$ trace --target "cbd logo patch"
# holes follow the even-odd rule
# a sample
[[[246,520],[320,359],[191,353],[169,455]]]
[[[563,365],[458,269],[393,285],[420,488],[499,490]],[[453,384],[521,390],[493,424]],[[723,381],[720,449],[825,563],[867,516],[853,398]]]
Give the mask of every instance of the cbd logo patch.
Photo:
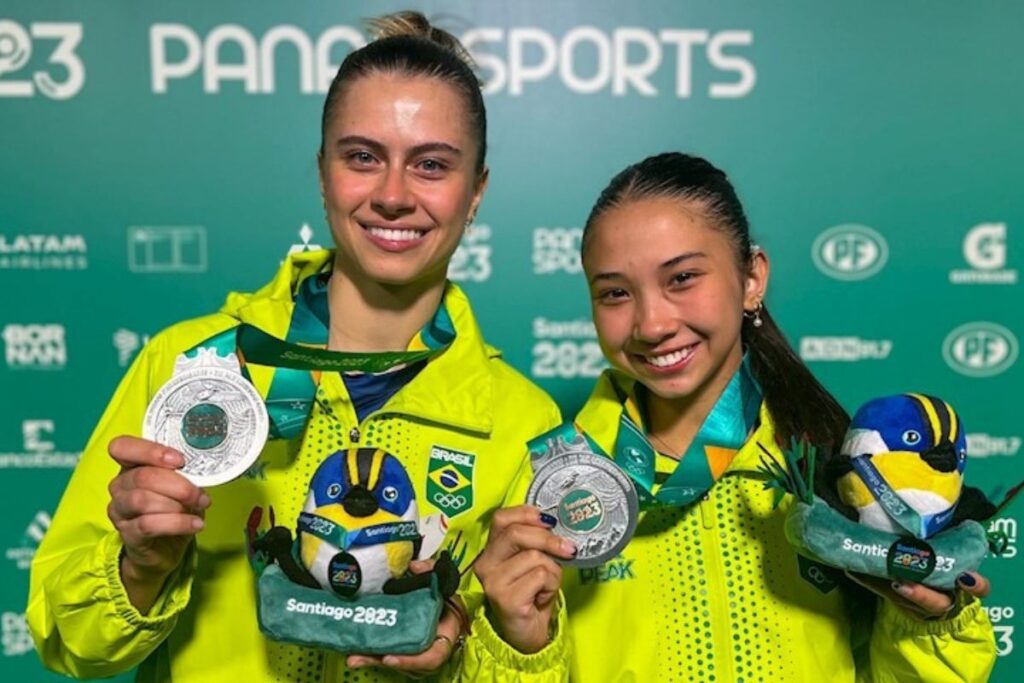
[[[451,519],[471,508],[473,504],[473,472],[476,458],[474,454],[466,453],[435,445],[431,449],[428,466],[426,491],[429,502]]]

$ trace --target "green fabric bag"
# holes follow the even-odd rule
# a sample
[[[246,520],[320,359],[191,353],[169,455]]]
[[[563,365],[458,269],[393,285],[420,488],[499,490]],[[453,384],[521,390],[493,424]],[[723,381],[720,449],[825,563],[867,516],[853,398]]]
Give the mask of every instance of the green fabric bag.
[[[290,582],[277,565],[268,565],[258,578],[258,618],[261,631],[271,639],[312,647],[329,649],[348,654],[414,654],[424,651],[433,643],[444,602],[439,593],[437,577],[432,577],[431,586],[400,595],[372,594],[349,601],[324,590],[304,587]]]
[[[798,502],[790,509],[785,526],[785,533],[789,541],[804,555],[828,565],[881,578],[892,578],[887,562],[888,550],[902,537],[854,522],[832,508],[816,495],[811,504]],[[968,520],[926,539],[928,545],[933,549],[937,557],[934,570],[919,582],[936,589],[949,590],[954,589],[956,579],[961,573],[978,569],[989,549],[987,535],[981,524]]]

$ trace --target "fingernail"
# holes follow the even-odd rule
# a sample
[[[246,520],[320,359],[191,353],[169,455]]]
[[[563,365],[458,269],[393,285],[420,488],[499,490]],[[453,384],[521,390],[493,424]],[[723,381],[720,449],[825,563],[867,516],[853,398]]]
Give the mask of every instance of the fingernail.
[[[396,657],[390,655],[383,658],[382,663],[386,666],[392,667],[397,665],[398,661]]]
[[[353,657],[348,657],[347,664],[348,668],[353,669],[359,668],[361,666],[365,663],[365,660],[359,657]]]
[[[197,530],[203,529],[205,523],[202,519],[198,518],[192,518],[192,527]]]
[[[180,467],[184,464],[183,457],[179,454],[173,451],[165,451],[165,452],[162,458],[165,463],[174,467]]]
[[[911,592],[911,588],[905,584],[901,582],[894,581],[891,585],[892,589],[899,594],[904,596],[908,596]]]
[[[972,587],[976,585],[976,580],[973,575],[967,573],[963,573],[957,578],[958,582],[967,587]]]
[[[546,513],[542,512],[540,515],[540,521],[551,528],[555,527],[557,524],[557,519],[553,515]]]
[[[203,493],[198,500],[198,505],[201,509],[205,509],[210,506],[211,500],[207,493]]]
[[[577,556],[578,550],[576,546],[571,540],[567,539],[562,539],[561,543],[561,547],[564,553],[570,554],[573,557]]]

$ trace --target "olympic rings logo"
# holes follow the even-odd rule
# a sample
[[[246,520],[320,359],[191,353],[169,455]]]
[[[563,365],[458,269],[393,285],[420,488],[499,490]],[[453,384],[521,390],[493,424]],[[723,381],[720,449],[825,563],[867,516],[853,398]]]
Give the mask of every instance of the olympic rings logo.
[[[455,509],[463,507],[467,504],[467,500],[464,496],[435,492],[432,497],[432,501],[439,507],[444,508],[450,508]]]

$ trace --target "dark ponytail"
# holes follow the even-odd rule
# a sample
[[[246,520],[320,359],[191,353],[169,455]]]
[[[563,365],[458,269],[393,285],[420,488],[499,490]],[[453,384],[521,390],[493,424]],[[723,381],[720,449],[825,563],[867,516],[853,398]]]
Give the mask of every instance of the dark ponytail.
[[[832,395],[822,386],[792,349],[766,308],[760,308],[761,327],[754,326],[752,320],[744,317],[742,328],[742,341],[750,359],[752,371],[763,389],[764,397],[775,424],[776,439],[787,446],[791,438],[808,437],[812,443],[834,450],[840,445],[849,422],[849,416]],[[702,210],[715,226],[729,238],[741,273],[747,273],[751,265],[752,249],[747,218],[733,187],[724,172],[703,159],[679,153],[663,153],[634,164],[615,176],[599,197],[588,218],[582,240],[582,250],[586,250],[594,223],[605,211],[629,201],[652,198],[674,198],[694,205]]]

